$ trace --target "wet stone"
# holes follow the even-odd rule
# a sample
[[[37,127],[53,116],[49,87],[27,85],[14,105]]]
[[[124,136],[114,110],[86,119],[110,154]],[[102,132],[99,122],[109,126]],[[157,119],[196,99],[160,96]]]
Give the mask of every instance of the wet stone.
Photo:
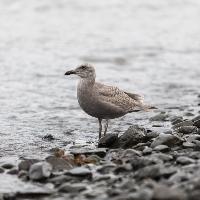
[[[154,116],[149,119],[151,121],[166,121],[166,120],[169,116],[165,113],[161,113],[159,114],[158,114]]]
[[[6,164],[2,164],[1,167],[5,169],[10,169],[16,166],[12,165],[14,164],[8,163],[4,163]]]
[[[159,200],[186,200],[186,195],[183,191],[176,189],[170,188],[166,186],[162,185],[158,185],[154,188],[153,197],[152,199]]]
[[[5,172],[5,169],[1,167],[0,168],[0,174]]]
[[[45,135],[42,139],[50,141],[55,140],[54,136],[50,134],[46,134],[48,135]]]
[[[91,178],[92,177],[92,173],[91,170],[90,170],[87,168],[83,166],[81,167],[76,167],[72,169],[65,173],[68,175],[77,176],[82,177],[86,177]]]
[[[40,161],[36,159],[28,159],[21,161],[18,166],[19,171],[22,170],[29,171],[31,164],[32,166],[35,162],[36,163]]]
[[[58,171],[72,169],[73,167],[73,166],[69,161],[62,158],[59,158],[54,156],[50,156],[46,158],[46,161],[53,167],[53,171]]]
[[[143,154],[146,155],[153,153],[152,152],[152,148],[148,147],[145,147],[143,151]]]
[[[186,121],[183,121],[174,125],[174,126],[171,128],[175,130],[181,127],[186,126],[193,126],[193,122],[188,120],[184,120]]]
[[[183,145],[183,147],[188,148],[194,148],[196,145],[194,143],[190,142],[185,142],[181,145]]]
[[[177,132],[181,133],[186,134],[194,133],[198,131],[198,128],[195,126],[182,126],[176,129],[177,131]]]
[[[125,133],[119,137],[119,146],[122,148],[126,148],[124,149],[132,147],[137,144],[140,143],[146,142],[149,139],[146,136],[146,130],[144,128],[140,127],[137,125],[132,125],[134,126],[130,126],[126,132],[125,130]]]
[[[151,148],[155,148],[156,146],[161,145],[163,144],[168,146],[171,147],[176,145],[182,143],[181,137],[180,139],[178,136],[170,134],[165,134],[161,133],[151,144]]]
[[[68,182],[75,179],[74,178],[74,177],[69,176],[65,175],[61,174],[63,175],[56,176],[52,178],[48,179],[48,182],[52,183],[56,186],[58,186],[64,183]]]
[[[102,158],[106,156],[107,148],[98,148],[94,149],[80,148],[82,149],[78,149],[70,150],[70,153],[76,155],[84,154],[85,155],[90,155],[94,154]]]
[[[17,168],[13,167],[15,168],[13,168],[8,171],[7,170],[7,174],[15,175],[19,173],[17,172],[19,172]]]
[[[32,180],[41,180],[47,178],[51,175],[52,170],[52,166],[47,162],[39,162],[34,164],[30,167],[29,172],[29,178]]]
[[[183,122],[183,117],[175,117],[172,119],[171,120],[172,125],[179,124],[177,123]]]
[[[195,127],[200,128],[200,119],[199,119],[195,121],[194,122],[194,126],[197,126]]]
[[[118,141],[119,139],[117,134],[107,134],[107,135],[103,137],[99,140],[98,147],[100,148],[104,147],[102,148],[117,148],[119,145]]]
[[[192,119],[193,123],[194,122],[198,120],[200,120],[200,115],[197,116]]]
[[[153,150],[162,152],[166,152],[170,150],[170,148],[166,145],[160,145],[156,146]]]
[[[23,170],[21,170],[20,172],[19,170],[18,177],[18,178],[24,181],[27,181],[29,177],[28,176],[28,172]]]
[[[176,162],[179,164],[186,165],[194,163],[196,161],[193,159],[185,156],[181,156],[177,158]]]
[[[78,183],[70,184],[72,183],[63,183],[58,189],[59,192],[70,193],[74,193],[81,192],[87,189],[86,184]]]

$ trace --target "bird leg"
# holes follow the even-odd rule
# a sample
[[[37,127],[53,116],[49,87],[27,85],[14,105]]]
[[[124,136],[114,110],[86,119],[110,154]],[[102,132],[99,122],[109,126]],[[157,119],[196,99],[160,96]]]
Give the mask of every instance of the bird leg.
[[[107,118],[106,120],[104,132],[104,136],[105,136],[108,128],[108,124],[109,120]]]
[[[101,124],[102,120],[103,119],[98,118],[99,124],[99,139],[101,138],[102,126],[102,122]]]

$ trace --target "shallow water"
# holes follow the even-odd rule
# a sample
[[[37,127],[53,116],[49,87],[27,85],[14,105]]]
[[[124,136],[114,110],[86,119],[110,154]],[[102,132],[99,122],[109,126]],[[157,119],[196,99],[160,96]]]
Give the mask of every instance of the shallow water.
[[[65,71],[85,62],[93,63],[96,67],[97,79],[108,84],[112,84],[129,91],[137,92],[145,96],[147,102],[154,104],[162,110],[179,105],[180,109],[168,109],[171,113],[180,114],[186,111],[197,112],[198,97],[200,84],[200,28],[199,24],[200,14],[200,2],[193,0],[145,0],[135,1],[129,0],[125,2],[118,0],[107,1],[77,0],[28,0],[0,0],[0,101],[0,134],[1,138],[0,151],[0,157],[17,156],[38,156],[45,155],[52,147],[65,147],[75,143],[93,142],[97,141],[97,120],[88,116],[80,109],[76,99],[76,77],[64,77]],[[148,118],[153,113],[138,113],[128,115],[122,118],[113,120],[109,130],[113,132],[123,132],[131,123],[137,123],[149,126]],[[56,138],[52,143],[42,139],[46,134],[52,134]]]

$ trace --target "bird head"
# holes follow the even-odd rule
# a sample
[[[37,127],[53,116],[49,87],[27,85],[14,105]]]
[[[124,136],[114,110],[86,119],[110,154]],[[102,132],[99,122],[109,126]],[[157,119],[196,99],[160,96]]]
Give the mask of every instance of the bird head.
[[[90,64],[83,64],[79,66],[75,69],[73,70],[71,70],[66,72],[65,75],[69,75],[73,74],[77,75],[82,78],[95,78],[95,71],[94,67]]]

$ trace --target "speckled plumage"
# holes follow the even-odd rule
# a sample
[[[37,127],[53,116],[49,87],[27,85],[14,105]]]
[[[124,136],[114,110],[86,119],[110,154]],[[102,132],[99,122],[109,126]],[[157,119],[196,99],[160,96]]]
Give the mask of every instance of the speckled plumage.
[[[95,69],[91,65],[88,64],[80,66],[74,70],[66,72],[66,75],[75,74],[81,77],[78,84],[77,91],[77,95],[78,101],[82,109],[88,114],[99,119],[100,128],[99,131],[99,137],[101,137],[102,126],[101,124],[102,118],[107,120],[106,124],[108,125],[108,120],[111,119],[120,117],[128,113],[140,110],[146,110],[149,106],[144,105],[141,98],[138,94],[134,94],[122,91],[118,88],[113,86],[109,86],[96,82],[95,81]],[[107,127],[105,127],[106,131],[105,130],[104,135],[106,135]]]

